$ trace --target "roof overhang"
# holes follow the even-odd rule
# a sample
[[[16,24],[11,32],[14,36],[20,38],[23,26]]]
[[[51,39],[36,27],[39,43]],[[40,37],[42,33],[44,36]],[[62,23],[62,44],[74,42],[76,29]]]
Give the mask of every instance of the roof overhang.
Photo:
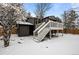
[[[29,25],[34,25],[32,23],[21,21],[17,21],[17,24]]]

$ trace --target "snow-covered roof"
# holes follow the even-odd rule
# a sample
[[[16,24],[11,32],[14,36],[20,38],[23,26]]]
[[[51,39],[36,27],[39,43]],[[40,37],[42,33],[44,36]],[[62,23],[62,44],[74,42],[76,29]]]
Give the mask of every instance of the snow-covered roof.
[[[30,25],[34,25],[32,23],[21,21],[17,21],[17,24],[21,24]]]

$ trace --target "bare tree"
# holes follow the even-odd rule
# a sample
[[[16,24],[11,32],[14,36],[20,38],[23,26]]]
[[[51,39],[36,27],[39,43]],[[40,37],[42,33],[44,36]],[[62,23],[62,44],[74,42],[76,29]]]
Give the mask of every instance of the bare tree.
[[[69,25],[67,21],[68,19],[68,14],[65,10],[64,13],[62,16],[63,16],[64,26],[66,28],[70,27],[67,25]]]
[[[11,30],[13,26],[13,25],[16,21],[17,20],[25,18],[24,17],[24,15],[22,13],[23,8],[22,10],[22,4],[16,3],[11,3],[13,4],[9,3],[3,3],[5,4],[0,4],[0,18],[1,24],[3,27],[4,32],[3,36],[4,44],[5,47],[9,46],[10,38],[11,34]]]
[[[78,14],[73,10],[71,10],[63,13],[65,14],[63,15],[64,17],[65,22],[64,20],[64,22],[65,28],[70,29],[71,28],[75,28],[75,24],[74,21],[78,18]]]
[[[35,13],[36,17],[40,19],[44,18],[44,16],[45,16],[47,11],[50,10],[51,6],[51,4],[49,3],[37,3],[35,6],[36,10],[35,8]]]

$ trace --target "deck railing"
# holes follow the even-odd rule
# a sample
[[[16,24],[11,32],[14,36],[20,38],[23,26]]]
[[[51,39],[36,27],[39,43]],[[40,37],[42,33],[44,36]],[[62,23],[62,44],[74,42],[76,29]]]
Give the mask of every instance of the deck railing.
[[[39,35],[40,31],[41,33],[43,29],[47,27],[50,28],[52,28],[53,31],[53,28],[56,29],[54,28],[61,29],[62,31],[63,27],[63,23],[62,23],[51,21],[47,22],[38,32]]]
[[[52,25],[50,27],[54,28],[52,27],[56,28],[60,28],[63,29],[63,23],[56,22],[52,21],[50,21],[50,25]]]

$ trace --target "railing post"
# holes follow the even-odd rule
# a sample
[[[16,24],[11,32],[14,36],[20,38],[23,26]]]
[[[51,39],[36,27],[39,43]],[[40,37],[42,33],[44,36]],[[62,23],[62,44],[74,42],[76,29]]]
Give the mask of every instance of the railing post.
[[[51,38],[51,29],[50,31],[50,40]]]
[[[62,37],[63,35],[64,30],[63,28],[62,30]],[[63,25],[62,23],[62,29],[63,27]]]
[[[59,33],[59,30],[57,30],[57,37]]]
[[[62,37],[63,35],[63,29],[62,31]]]
[[[33,38],[35,38],[35,33],[33,31]]]
[[[49,23],[50,27],[50,30],[49,35],[51,40],[51,22]]]

